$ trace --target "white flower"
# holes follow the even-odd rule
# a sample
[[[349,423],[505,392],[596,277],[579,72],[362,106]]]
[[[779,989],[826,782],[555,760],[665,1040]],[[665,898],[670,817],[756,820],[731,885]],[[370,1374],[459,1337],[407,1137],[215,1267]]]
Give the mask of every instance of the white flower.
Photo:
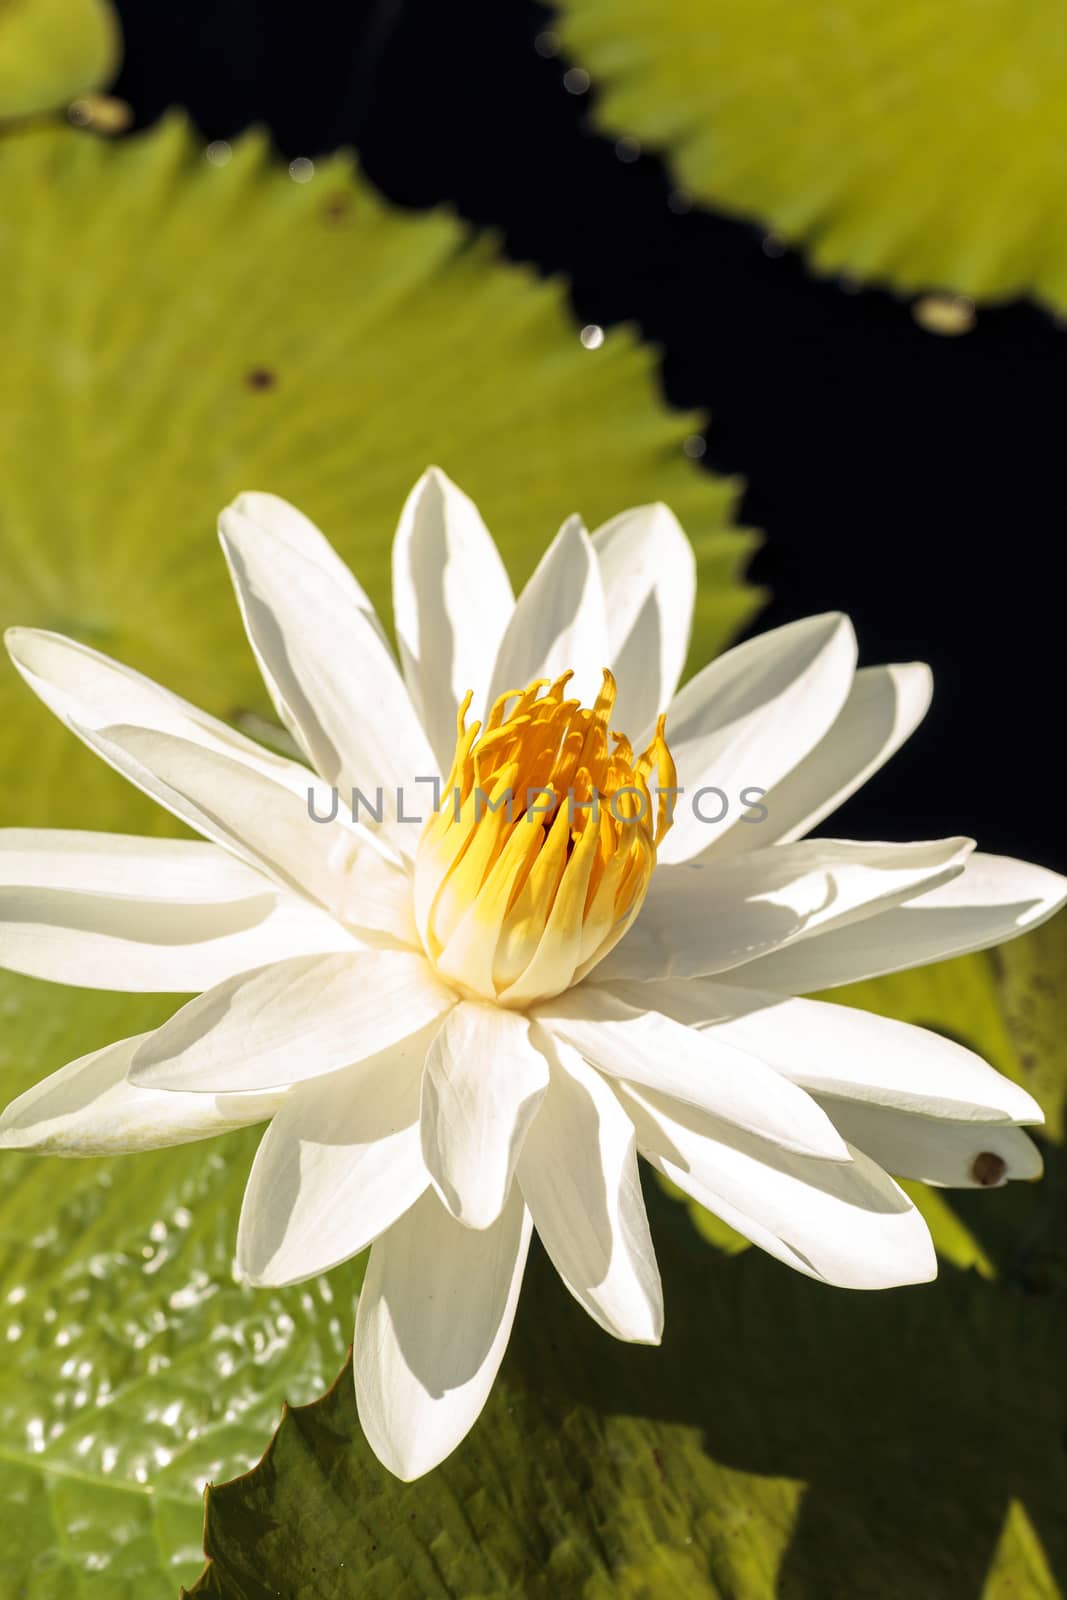
[[[638,1179],[636,1152],[756,1243],[798,1270],[833,1284],[867,1289],[927,1280],[937,1268],[925,1222],[887,1172],[940,1185],[987,1185],[1040,1172],[1039,1154],[1018,1125],[1042,1120],[1034,1099],[964,1048],[934,1033],[797,995],[992,945],[1037,924],[1065,901],[1065,880],[1026,863],[974,854],[966,838],[900,845],[803,838],[891,755],[923,716],[931,690],[923,665],[855,669],[856,641],[844,616],[818,616],[750,640],[711,663],[677,694],[696,587],[692,550],[666,507],[630,510],[589,536],[577,518],[566,523],[518,600],[474,504],[435,469],[417,483],[402,512],[392,563],[399,668],[365,593],[300,512],[268,494],[243,494],[221,517],[221,537],[249,636],[280,717],[318,775],[251,742],[138,674],[56,634],[14,629],[8,647],[23,678],[85,742],[209,843],[16,829],[0,836],[0,961],[27,974],[84,986],[200,994],[154,1033],[118,1042],[68,1065],[9,1105],[0,1125],[5,1146],[83,1156],[172,1144],[271,1118],[251,1170],[238,1232],[238,1270],[256,1285],[302,1281],[374,1243],[355,1327],[359,1415],[375,1453],[403,1479],[428,1471],[465,1437],[486,1399],[509,1334],[533,1227],[572,1294],[609,1334],[647,1344],[661,1337],[661,1289]],[[510,823],[503,808],[475,816],[477,784],[497,803],[510,785],[520,798]],[[345,807],[353,787],[384,798],[380,823]],[[450,774],[438,813],[422,827],[404,818],[428,809],[435,774]],[[673,814],[648,790],[672,785],[672,753],[682,788]],[[551,791],[532,821],[522,798],[529,786]],[[578,802],[600,795],[599,813],[565,809],[568,787]],[[608,749],[607,724],[636,736]]]

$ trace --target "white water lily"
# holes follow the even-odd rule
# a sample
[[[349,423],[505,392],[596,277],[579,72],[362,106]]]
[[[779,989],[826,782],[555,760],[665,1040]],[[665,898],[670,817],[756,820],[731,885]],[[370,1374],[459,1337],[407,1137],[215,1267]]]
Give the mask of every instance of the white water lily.
[[[81,739],[208,842],[24,829],[0,834],[0,962],[37,978],[120,990],[199,992],[158,1030],[82,1056],[15,1100],[0,1120],[5,1147],[83,1156],[159,1147],[270,1119],[251,1170],[237,1234],[237,1270],[254,1285],[297,1283],[373,1245],[355,1322],[355,1383],[362,1426],[381,1461],[406,1480],[431,1469],[463,1439],[485,1402],[508,1338],[534,1228],[569,1291],[609,1334],[657,1343],[664,1313],[636,1154],[780,1260],[824,1282],[868,1290],[930,1279],[937,1267],[924,1219],[888,1173],[944,1185],[987,1186],[1040,1173],[1040,1156],[1020,1126],[1042,1120],[1035,1100],[964,1047],[915,1027],[798,995],[993,945],[1038,924],[1065,901],[1067,882],[1031,864],[976,854],[966,838],[897,845],[804,838],[895,751],[926,712],[930,673],[918,664],[860,669],[848,619],[828,614],[775,630],[725,653],[674,694],[687,651],[696,575],[690,546],[666,507],[632,509],[589,535],[576,517],[565,524],[518,600],[475,505],[434,469],[408,497],[394,542],[393,583],[399,666],[366,595],[312,523],[276,497],[246,493],[221,515],[221,539],[252,646],[281,719],[313,769],[262,748],[135,672],[56,634],[15,628],[8,647],[23,678]],[[354,818],[344,799],[382,788],[381,818]],[[427,809],[434,775],[448,775],[438,811],[419,823],[406,819]],[[507,814],[505,790],[542,797]]]

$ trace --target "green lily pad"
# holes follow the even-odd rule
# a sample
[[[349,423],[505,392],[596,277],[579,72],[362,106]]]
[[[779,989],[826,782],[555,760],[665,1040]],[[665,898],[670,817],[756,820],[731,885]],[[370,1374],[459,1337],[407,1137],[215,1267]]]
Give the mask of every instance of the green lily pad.
[[[880,6],[869,0],[663,0],[652,7],[637,0],[565,0],[559,23],[565,51],[592,72],[598,93],[597,117],[605,128],[667,147],[682,184],[699,199],[759,222],[809,253],[815,268],[907,290],[951,290],[979,301],[1032,294],[1062,310],[1067,304],[1067,223],[1061,199],[1067,171],[1067,32],[1056,0],[1036,0],[1024,6],[956,0],[934,5],[918,0]]]
[[[11,129],[0,140],[0,278],[6,289],[0,336],[0,621],[62,629],[115,655],[255,733],[272,714],[241,628],[213,528],[217,510],[244,487],[279,491],[318,519],[387,614],[389,541],[407,489],[433,460],[476,496],[520,581],[566,514],[579,507],[592,524],[628,505],[661,497],[675,506],[697,542],[703,588],[698,647],[709,654],[750,614],[758,598],[737,576],[753,541],[729,524],[737,488],[696,469],[681,447],[701,419],[668,412],[658,398],[654,356],[623,329],[593,352],[582,347],[561,286],[502,263],[491,240],[476,241],[449,215],[414,216],[389,207],[340,159],[320,165],[310,182],[294,182],[254,136],[235,146],[227,165],[213,165],[182,121],[113,145],[59,124]],[[283,1295],[238,1288],[230,1275],[238,1208],[256,1133],[119,1160],[62,1161],[5,1153],[0,1162],[0,1496],[9,1510],[0,1544],[0,1598],[134,1600],[174,1593],[201,1568],[202,1485],[243,1470],[260,1454],[284,1398],[310,1399],[338,1368],[351,1333],[356,1266]],[[176,825],[78,745],[28,692],[5,661],[0,669],[0,823],[163,833]],[[163,1020],[176,1001],[85,993],[0,974],[0,1073],[5,1101],[68,1059]]]
[[[229,1271],[242,1184],[255,1146],[255,1132],[122,1160],[61,1161],[7,1153],[0,1162],[0,1337],[5,1351],[0,1386],[0,1499],[9,1509],[0,1550],[0,1595],[38,1600],[77,1592],[124,1600],[175,1593],[180,1580],[198,1569],[202,1485],[221,1471],[238,1470],[260,1452],[284,1394],[313,1395],[335,1368],[350,1337],[356,1269],[282,1294],[238,1288]],[[164,1020],[174,1001],[73,991],[4,976],[0,992],[5,1027],[0,1056],[6,1098],[66,1058]]]
[[[287,1412],[263,1461],[250,1474],[207,1491],[206,1567],[189,1600],[250,1600],[313,1594],[325,1600],[554,1600],[558,1596],[600,1600],[896,1600],[1056,1600],[1067,1583],[1067,1467],[1062,1430],[1067,1398],[1067,1194],[1062,1143],[1049,1141],[1046,1183],[951,1198],[997,1267],[994,1280],[946,1261],[936,1284],[868,1295],[827,1288],[791,1272],[755,1250],[732,1255],[712,1250],[687,1223],[685,1211],[650,1183],[647,1192],[665,1289],[668,1324],[661,1349],[621,1346],[596,1329],[560,1286],[542,1252],[534,1250],[503,1374],[477,1427],[453,1457],[422,1481],[401,1485],[380,1468],[359,1432],[349,1367],[319,1403]],[[1028,1086],[1050,1088],[1057,1118],[1067,1074],[1064,1016],[1067,919],[1008,949],[989,1001]],[[940,968],[945,990],[973,993],[970,962]]]
[[[121,37],[116,16],[107,0],[0,0],[0,120],[21,118],[62,108],[78,95],[102,86],[116,73],[121,55]]]

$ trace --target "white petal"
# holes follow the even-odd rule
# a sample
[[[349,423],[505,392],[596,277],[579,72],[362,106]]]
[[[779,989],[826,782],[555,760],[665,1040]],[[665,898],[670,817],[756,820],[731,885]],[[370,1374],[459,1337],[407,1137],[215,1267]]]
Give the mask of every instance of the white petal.
[[[128,724],[172,734],[227,756],[304,796],[310,776],[302,765],[263,748],[145,676],[80,643],[43,630],[10,627],[5,634],[6,645],[19,674],[50,709],[78,736],[116,724]]]
[[[273,884],[258,872],[211,843],[79,830],[0,828],[0,886],[64,889],[76,893],[127,896],[151,895],[154,899],[193,905],[246,899],[273,889]]]
[[[372,859],[372,846],[364,830],[334,819],[309,800],[251,768],[220,753],[162,731],[121,725],[98,731],[78,730],[90,746],[139,788],[161,802],[178,817],[293,892],[311,896],[337,917],[364,917],[368,931],[381,931],[409,943],[415,937],[402,870]],[[364,863],[374,888],[365,898],[359,893],[358,882]],[[393,894],[384,885],[396,886]]]
[[[15,829],[0,831],[0,965],[31,976],[75,986],[135,992],[196,992],[264,963],[303,953],[359,948],[359,941],[324,911],[283,889],[212,844],[106,834]]]
[[[792,1150],[835,1161],[848,1159],[847,1150],[826,1116],[804,1092],[753,1057],[657,1013],[626,1004],[613,993],[585,984],[534,1009],[533,1015],[551,1033],[573,1045],[587,1061],[609,1075],[660,1090]]]
[[[97,895],[72,895],[60,890],[0,888],[0,965],[32,977],[77,987],[128,992],[185,994],[202,990],[255,967],[309,953],[360,949],[360,942],[326,914],[295,896],[271,889],[255,899],[223,902],[214,906]]]
[[[13,1100],[0,1115],[0,1148],[30,1150],[36,1153],[86,1157],[155,1149],[191,1142],[267,1119],[282,1105],[285,1093],[215,1096],[175,1093],[136,1086],[125,1077],[135,1052],[152,1035],[144,1034],[116,1042],[67,1064]]]
[[[671,1181],[755,1243],[799,1271],[832,1284],[855,1289],[876,1289],[927,1281],[936,1276],[936,1257],[926,1224],[905,1193],[866,1156],[856,1149],[851,1164],[817,1161],[776,1148],[656,1094],[628,1089],[619,1092],[636,1125],[639,1148]]]
[[[209,771],[234,774],[233,783],[244,795],[261,794],[265,805],[280,790],[298,803],[306,819],[314,799],[315,816],[329,816],[332,797],[320,780],[299,763],[277,756],[136,672],[81,644],[41,630],[14,628],[6,631],[5,641],[13,662],[26,682],[76,735],[124,776],[180,818],[262,870],[270,870],[273,851],[259,852],[246,847],[248,829],[210,823],[210,806],[205,810],[130,754],[114,737],[122,727],[136,730],[142,755],[155,748],[179,754],[190,747],[202,756],[201,766]],[[370,841],[366,830],[349,822],[343,830],[340,824],[315,824],[315,853],[324,855],[329,842],[351,850],[354,840]],[[286,803],[275,798],[275,810]]]
[[[739,792],[750,787],[769,791],[816,746],[841,711],[852,682],[856,656],[856,640],[847,616],[831,613],[787,625],[744,642],[712,662],[681,690],[670,709],[666,732],[678,770],[678,782],[687,791],[676,807],[674,826],[659,850],[662,862],[680,862],[706,850],[712,840],[738,819]],[[702,821],[691,803],[694,794],[705,786],[721,789],[728,796],[729,808],[720,824]],[[713,796],[700,802],[705,818],[720,809]]]
[[[320,777],[347,792],[356,787],[375,805],[377,787],[382,787],[383,821],[379,827],[396,850],[411,856],[417,840],[417,827],[399,820],[402,813],[414,817],[419,796],[431,797],[430,780],[437,775],[437,766],[394,660],[379,631],[351,589],[338,583],[332,571],[295,548],[269,524],[260,523],[232,506],[220,517],[220,536],[250,641],[280,713]]]
[[[738,968],[769,952],[818,935],[822,929],[852,926],[959,874],[974,842],[958,838],[917,843],[893,844],[820,839],[785,844],[716,862],[657,869],[633,928],[596,968],[597,983],[622,979],[688,978]]]
[[[1023,1088],[997,1071],[973,1051],[934,1031],[844,1005],[775,995],[701,979],[661,984],[624,984],[611,991],[628,1004],[655,1006],[674,1019],[754,1056],[811,1093],[844,1097],[920,1115],[983,1123],[1044,1121],[1040,1106]]]
[[[274,541],[283,544],[295,554],[319,567],[336,591],[360,611],[385,640],[385,635],[370,599],[351,571],[318,527],[300,510],[279,496],[261,491],[247,491],[238,495],[228,509],[258,526]]]
[[[714,859],[804,837],[855,792],[896,752],[925,716],[932,695],[932,673],[924,663],[912,663],[860,669],[856,674],[842,711],[818,744],[769,791],[764,802],[768,815],[755,823],[739,818],[723,828],[699,859]]]
[[[425,958],[406,952],[364,951],[350,954],[304,956],[266,966],[223,983],[188,1003],[144,1043],[131,1068],[132,1081],[150,1086],[208,1093],[267,1089],[311,1079],[366,1058],[411,1035],[450,1008],[456,997],[438,982]]]
[[[455,746],[457,710],[468,690],[474,691],[477,716],[485,704],[495,659],[516,603],[503,562],[475,504],[439,468],[431,467],[418,481],[403,508],[392,551],[392,583],[396,630],[405,680],[443,774],[449,771]]]
[[[1067,902],[1067,879],[1054,872],[1013,858],[974,853],[961,875],[916,899],[842,931],[831,930],[755,960],[734,980],[786,994],[811,992],[922,965],[1000,944],[1042,924]]]
[[[1037,1145],[1019,1128],[1010,1124],[978,1124],[917,1115],[873,1104],[822,1096],[818,1097],[846,1141],[860,1149],[885,1170],[899,1177],[939,1186],[972,1188],[998,1187],[1012,1179],[1032,1180],[1041,1176],[1043,1165]]]
[[[420,1152],[419,1097],[424,1058],[432,1033],[426,1029],[382,1052],[326,1078],[299,1085],[290,1094],[259,1145],[245,1192],[237,1235],[237,1262],[239,1274],[256,1285],[279,1285],[298,1282],[325,1271],[364,1249],[410,1208],[430,1183]]]
[[[488,1004],[461,1002],[446,1016],[427,1054],[421,1113],[423,1157],[442,1202],[461,1223],[483,1230],[501,1214],[523,1142],[549,1082],[548,1062],[530,1041],[527,1018]]]
[[[431,1190],[373,1246],[357,1310],[353,1358],[358,1415],[368,1441],[381,1462],[396,1476],[408,1482],[432,1469],[454,1450],[470,1430],[484,1406],[510,1336],[531,1234],[530,1218],[516,1185],[499,1219],[487,1230],[472,1230],[455,1221]]]
[[[693,550],[674,514],[662,502],[626,511],[597,528],[592,535],[605,597],[610,652],[609,661],[619,685],[612,723],[638,740],[668,705],[678,684],[687,653],[696,587],[696,566]]]
[[[535,678],[553,679],[570,668],[574,673],[567,693],[589,705],[601,687],[603,669],[608,665],[610,652],[603,590],[596,558],[587,532],[577,516],[566,521],[523,590],[502,641],[491,681],[489,704],[500,694],[524,687]]]
[[[414,918],[411,878],[407,871],[381,856],[373,843],[368,844],[359,839],[353,841],[350,827],[346,825],[334,837],[330,855],[331,904],[340,920],[347,926],[358,931],[363,943],[375,944],[377,935],[386,935],[390,940],[412,948],[421,948]]]
[[[616,1337],[631,1342],[658,1344],[663,1333],[662,1289],[639,1178],[633,1125],[602,1076],[585,1064],[575,1049],[539,1030],[538,1043],[550,1060],[552,1082],[528,1134],[517,1166],[518,1181],[542,1243],[568,1290],[601,1327]]]

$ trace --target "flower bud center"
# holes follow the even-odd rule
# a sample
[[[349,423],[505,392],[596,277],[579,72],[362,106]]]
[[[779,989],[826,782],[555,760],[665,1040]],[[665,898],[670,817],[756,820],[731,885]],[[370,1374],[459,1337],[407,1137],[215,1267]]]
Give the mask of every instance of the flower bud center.
[[[606,669],[601,690],[592,708],[564,696],[571,673],[499,697],[484,724],[465,725],[471,695],[460,708],[455,758],[437,810],[427,821],[417,851],[414,892],[416,921],[426,952],[440,973],[466,993],[518,1008],[558,993],[584,977],[621,938],[642,903],[656,860],[656,848],[670,826],[675,771],[660,718],[648,748],[637,758],[626,736],[608,731],[617,685]]]

